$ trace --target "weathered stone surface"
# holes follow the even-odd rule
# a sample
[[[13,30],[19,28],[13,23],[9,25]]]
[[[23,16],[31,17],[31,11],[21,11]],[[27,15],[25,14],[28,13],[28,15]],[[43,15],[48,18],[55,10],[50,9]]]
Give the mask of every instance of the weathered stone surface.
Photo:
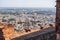
[[[55,40],[56,38],[55,28],[53,27],[49,28],[48,28],[35,32],[25,35],[18,37],[11,39],[12,40],[48,40],[46,39],[50,40]],[[50,39],[50,38],[51,38],[52,39]]]
[[[60,0],[55,1],[57,2],[56,6],[57,4],[56,9],[56,27],[57,33],[59,33],[60,35]]]

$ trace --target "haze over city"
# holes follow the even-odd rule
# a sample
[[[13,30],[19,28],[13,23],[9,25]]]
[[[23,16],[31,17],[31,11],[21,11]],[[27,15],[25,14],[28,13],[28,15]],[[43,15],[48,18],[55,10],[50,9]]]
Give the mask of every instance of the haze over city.
[[[54,8],[56,4],[55,1],[57,0],[0,0],[0,7],[41,7],[45,8],[46,7],[50,8]]]
[[[56,6],[56,0],[0,0],[0,40],[55,40],[56,39],[55,35],[56,37],[55,33],[56,35],[55,26],[56,21],[55,23],[56,15],[56,9],[55,4]],[[59,9],[57,13],[59,13],[60,12]],[[58,21],[59,25],[60,25],[60,24]]]

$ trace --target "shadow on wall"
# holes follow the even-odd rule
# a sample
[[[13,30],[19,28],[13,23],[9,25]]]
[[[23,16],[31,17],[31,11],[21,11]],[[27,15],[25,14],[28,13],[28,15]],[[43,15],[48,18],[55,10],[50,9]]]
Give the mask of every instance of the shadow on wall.
[[[4,36],[3,35],[2,28],[0,28],[0,40],[5,40]]]

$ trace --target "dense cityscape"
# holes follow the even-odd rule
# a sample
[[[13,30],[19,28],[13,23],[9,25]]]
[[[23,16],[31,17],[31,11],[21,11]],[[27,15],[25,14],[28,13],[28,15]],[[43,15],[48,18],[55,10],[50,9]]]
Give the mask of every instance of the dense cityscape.
[[[55,8],[0,8],[0,22],[4,24],[13,24],[14,26],[15,32],[19,32],[25,29],[28,30],[32,28],[36,28],[45,27],[43,26],[48,25],[52,23],[55,23],[55,17],[56,17],[55,13],[56,15]]]
[[[60,40],[60,30],[59,32],[60,28],[60,3],[59,5],[60,1],[58,0],[0,0],[0,40]]]

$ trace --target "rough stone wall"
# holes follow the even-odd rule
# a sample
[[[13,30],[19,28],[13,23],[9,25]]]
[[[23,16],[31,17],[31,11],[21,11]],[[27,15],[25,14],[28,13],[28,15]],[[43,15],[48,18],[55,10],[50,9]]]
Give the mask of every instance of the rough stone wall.
[[[56,0],[56,27],[57,33],[59,33],[60,35],[60,0]]]
[[[12,40],[56,40],[56,35],[55,28],[53,27],[51,28],[44,29],[36,32],[35,32],[25,35],[18,37],[11,39]]]
[[[29,39],[24,39],[27,40],[56,40],[56,37],[55,32],[50,32],[52,33],[48,33],[41,35],[34,37],[33,37]]]
[[[57,39],[58,40],[60,40],[60,0],[56,0],[56,29],[57,35],[56,33]]]
[[[0,28],[0,40],[5,40],[4,36],[3,35],[2,28]]]

